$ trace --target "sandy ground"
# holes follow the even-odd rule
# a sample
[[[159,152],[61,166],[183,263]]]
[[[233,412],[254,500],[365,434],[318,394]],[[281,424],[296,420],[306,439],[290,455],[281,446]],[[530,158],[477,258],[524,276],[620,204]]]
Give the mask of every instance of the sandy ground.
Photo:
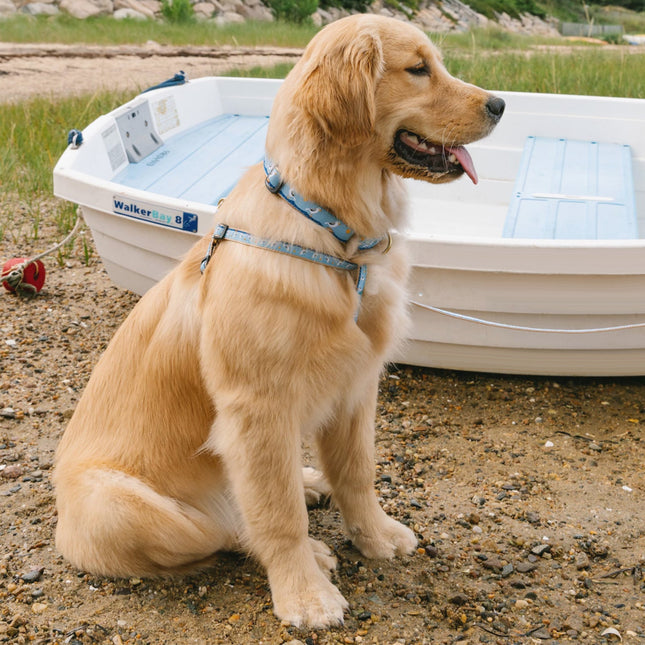
[[[165,80],[182,69],[189,79],[219,74],[234,68],[249,68],[260,65],[269,66],[283,62],[294,62],[303,50],[286,48],[170,47],[151,42],[144,46],[111,47],[0,43],[0,102],[16,102],[36,95],[56,97],[91,93],[103,89],[140,91]]]
[[[417,532],[421,544],[415,555],[389,562],[366,561],[344,537],[338,513],[331,506],[311,510],[311,534],[331,545],[340,563],[334,579],[351,604],[344,627],[317,632],[284,626],[273,616],[266,577],[255,561],[227,553],[211,571],[175,580],[107,579],[74,570],[57,554],[53,537],[56,515],[50,476],[55,447],[102,350],[138,298],[112,285],[95,253],[87,261],[80,236],[70,256],[58,264],[54,255],[46,260],[48,274],[44,292],[30,301],[0,292],[0,643],[165,644],[213,643],[319,645],[331,643],[432,644],[447,643],[645,643],[645,436],[645,379],[584,379],[516,377],[392,366],[382,376],[377,416],[377,471],[375,486],[386,510]],[[14,101],[36,91],[57,94],[53,69],[74,70],[72,87],[80,92],[126,81],[133,89],[155,83],[182,68],[194,77],[215,71],[213,58],[129,57],[112,59],[120,74],[85,72],[84,58],[56,56],[46,64],[43,57],[4,58],[0,47],[0,97]],[[51,222],[52,200],[24,208],[0,195],[0,218],[12,217],[13,224],[0,244],[0,260],[39,252],[61,237]],[[28,213],[39,208],[44,222],[37,242],[30,238]]]

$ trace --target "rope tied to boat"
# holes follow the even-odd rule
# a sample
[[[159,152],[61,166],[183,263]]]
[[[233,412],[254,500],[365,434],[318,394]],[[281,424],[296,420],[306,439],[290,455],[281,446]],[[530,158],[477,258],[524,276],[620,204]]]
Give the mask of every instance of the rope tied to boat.
[[[498,322],[475,317],[444,309],[423,303],[410,299],[410,303],[423,309],[449,317],[481,325],[512,330],[540,333],[569,334],[578,334],[601,333],[611,332],[645,327],[645,322],[605,327],[574,329],[542,328],[531,327]]]

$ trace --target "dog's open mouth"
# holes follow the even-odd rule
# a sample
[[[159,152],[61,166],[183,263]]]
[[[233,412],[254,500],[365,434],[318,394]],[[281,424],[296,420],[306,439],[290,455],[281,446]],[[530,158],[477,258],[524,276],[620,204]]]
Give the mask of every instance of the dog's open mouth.
[[[397,154],[405,161],[410,164],[423,167],[432,173],[457,175],[465,172],[476,185],[478,181],[477,174],[471,156],[464,146],[458,146],[450,147],[428,141],[407,130],[399,130],[396,135],[394,143],[394,148]]]

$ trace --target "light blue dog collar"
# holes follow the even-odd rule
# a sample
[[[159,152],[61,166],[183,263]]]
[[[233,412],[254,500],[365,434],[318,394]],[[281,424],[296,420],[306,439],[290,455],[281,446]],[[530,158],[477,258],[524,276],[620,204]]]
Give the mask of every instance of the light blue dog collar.
[[[307,201],[288,184],[283,181],[277,165],[265,157],[264,162],[264,168],[266,175],[265,185],[269,191],[282,197],[294,208],[311,220],[330,231],[340,242],[347,242],[355,235],[354,231],[331,213],[314,202]],[[381,242],[383,238],[368,238],[360,240],[358,249],[367,250],[372,248]]]

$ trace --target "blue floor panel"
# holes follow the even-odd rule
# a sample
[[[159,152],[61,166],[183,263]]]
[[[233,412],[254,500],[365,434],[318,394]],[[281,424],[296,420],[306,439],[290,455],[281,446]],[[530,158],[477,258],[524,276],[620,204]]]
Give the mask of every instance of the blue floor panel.
[[[263,159],[268,117],[263,116],[257,117],[226,114],[213,118],[169,139],[147,157],[137,163],[131,163],[114,178],[115,183],[167,196],[216,205],[219,199],[226,196],[246,169]]]

